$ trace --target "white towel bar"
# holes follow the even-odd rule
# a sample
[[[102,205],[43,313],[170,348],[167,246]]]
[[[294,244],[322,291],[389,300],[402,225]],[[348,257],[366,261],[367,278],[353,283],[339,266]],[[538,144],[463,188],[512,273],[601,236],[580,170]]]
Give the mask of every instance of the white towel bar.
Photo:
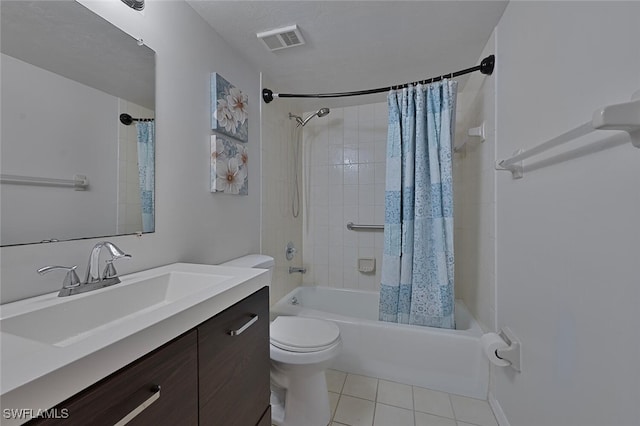
[[[63,179],[39,177],[24,176],[5,174],[0,174],[0,183],[46,186],[74,187],[76,191],[85,191],[89,184],[88,178],[84,175],[74,175],[72,179]]]
[[[509,170],[512,174],[513,178],[517,179],[523,177],[523,168],[522,161],[533,156],[588,134],[597,130],[616,130],[623,131],[628,133],[634,146],[640,149],[640,89],[632,97],[632,101],[626,103],[610,105],[602,108],[594,112],[592,120],[562,134],[546,142],[525,151],[520,150],[511,157],[503,160],[497,161],[495,168],[498,170]]]

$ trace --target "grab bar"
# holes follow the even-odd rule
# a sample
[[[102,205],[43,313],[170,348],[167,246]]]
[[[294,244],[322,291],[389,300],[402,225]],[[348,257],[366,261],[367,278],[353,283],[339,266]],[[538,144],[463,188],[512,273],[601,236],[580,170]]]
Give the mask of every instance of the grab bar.
[[[346,226],[348,230],[356,231],[359,230],[368,230],[375,231],[384,230],[384,225],[371,225],[355,224],[352,222],[348,222]]]
[[[0,174],[0,183],[31,185],[53,186],[70,187],[74,187],[75,190],[80,191],[84,191],[89,185],[89,179],[84,175],[74,175],[72,179],[63,179],[39,177],[24,176],[5,174]]]

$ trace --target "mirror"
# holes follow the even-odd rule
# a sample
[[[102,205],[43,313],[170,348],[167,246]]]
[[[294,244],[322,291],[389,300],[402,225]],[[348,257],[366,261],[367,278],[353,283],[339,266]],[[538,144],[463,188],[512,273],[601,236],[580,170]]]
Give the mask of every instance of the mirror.
[[[2,100],[0,213],[1,221],[0,242],[2,246],[110,236],[154,231],[155,175],[154,152],[155,52],[75,1],[4,1],[0,3],[1,80]],[[134,118],[132,125],[124,125],[119,118],[122,113]]]

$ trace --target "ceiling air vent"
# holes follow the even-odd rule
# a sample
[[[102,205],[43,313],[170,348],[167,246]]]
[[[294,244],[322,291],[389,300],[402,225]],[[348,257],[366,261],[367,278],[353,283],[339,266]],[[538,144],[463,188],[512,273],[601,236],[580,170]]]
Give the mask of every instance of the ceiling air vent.
[[[271,30],[259,33],[257,35],[269,50],[273,51],[305,44],[305,42],[296,24],[285,27]]]

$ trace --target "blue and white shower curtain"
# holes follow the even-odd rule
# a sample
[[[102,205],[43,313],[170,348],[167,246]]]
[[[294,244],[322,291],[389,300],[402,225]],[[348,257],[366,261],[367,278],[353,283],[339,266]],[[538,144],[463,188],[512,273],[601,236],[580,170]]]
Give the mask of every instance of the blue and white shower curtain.
[[[388,129],[385,197],[385,227],[379,317],[384,321],[444,328],[455,328],[454,315],[453,195],[452,190],[452,146],[454,131],[457,82],[446,80],[428,85],[419,85],[388,93],[389,120]]]
[[[155,193],[155,126],[152,120],[147,122],[136,122],[137,134],[138,168],[139,172],[141,209],[142,215],[142,232],[154,232],[155,228],[154,215]]]

